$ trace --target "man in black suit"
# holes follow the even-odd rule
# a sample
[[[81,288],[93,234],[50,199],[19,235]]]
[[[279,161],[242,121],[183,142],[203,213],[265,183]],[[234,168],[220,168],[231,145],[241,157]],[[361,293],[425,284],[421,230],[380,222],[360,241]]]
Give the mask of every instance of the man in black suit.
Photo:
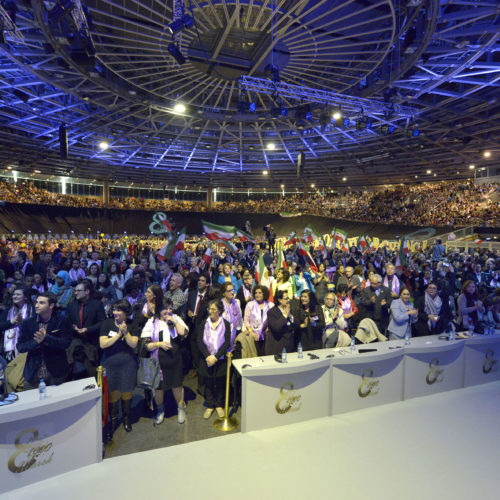
[[[207,274],[203,273],[199,275],[197,286],[197,290],[193,290],[189,292],[187,302],[187,321],[189,328],[189,334],[192,368],[192,370],[189,376],[194,377],[198,369],[199,357],[199,351],[197,343],[197,329],[199,325],[199,314],[202,307],[207,301],[208,296],[209,278]]]
[[[371,280],[370,278],[370,286],[365,288],[361,293],[360,297],[360,301],[358,305],[359,309],[359,319],[370,318],[375,322],[380,332],[384,334],[389,324],[390,307],[392,300],[391,292],[388,288],[382,285],[382,277],[376,273]]]
[[[35,307],[36,316],[28,318],[22,322],[17,347],[19,353],[27,352],[27,357],[23,375],[25,380],[24,390],[36,388],[43,377],[46,385],[57,385],[66,381],[70,371],[65,350],[70,346],[72,336],[70,323],[67,318],[54,310],[56,303],[56,296],[46,292],[39,295],[36,300]]]
[[[278,290],[275,295],[275,302],[276,306],[269,309],[267,313],[269,331],[265,341],[265,355],[281,354],[284,347],[287,352],[295,351],[295,337],[299,327],[298,316],[291,312],[290,301],[287,291]]]
[[[85,279],[76,285],[75,290],[75,300],[68,305],[66,310],[69,321],[73,328],[73,340],[68,351],[68,356],[69,360],[72,365],[73,374],[76,379],[83,378],[90,376],[96,376],[96,369],[99,363],[99,336],[101,324],[106,318],[104,309],[101,302],[91,298],[92,286],[91,282]]]

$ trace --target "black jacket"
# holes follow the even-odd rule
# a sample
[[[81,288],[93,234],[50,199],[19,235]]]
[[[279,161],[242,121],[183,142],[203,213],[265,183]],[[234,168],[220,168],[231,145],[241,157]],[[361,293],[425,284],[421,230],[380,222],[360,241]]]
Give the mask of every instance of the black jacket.
[[[87,332],[81,335],[74,331],[74,336],[80,339],[84,342],[90,343],[96,347],[99,347],[99,333],[102,322],[107,318],[102,304],[99,300],[90,299],[84,304],[83,319],[83,327],[87,328]],[[66,308],[66,313],[73,332],[72,326],[75,325],[80,328],[80,320],[79,316],[81,303],[74,299]]]
[[[359,312],[359,320],[366,318],[372,319],[377,325],[381,333],[384,333],[389,324],[390,307],[392,302],[392,298],[391,293],[387,287],[381,285],[378,297],[370,285],[362,291],[358,304]],[[376,298],[373,304],[371,300],[374,295]],[[381,303],[384,298],[387,304],[383,305]]]
[[[39,328],[39,320],[38,316],[33,316],[22,322],[20,329],[20,335],[17,344],[17,350],[21,353],[28,352],[24,373],[24,377],[29,383],[33,385],[38,382],[37,377],[38,370],[42,363],[43,358],[48,371],[53,377],[60,379],[67,378],[69,371],[69,365],[67,359],[66,350],[70,345],[72,338],[72,330],[71,325],[66,317],[54,311],[46,327],[47,334],[44,340],[39,345],[34,339],[34,334]]]

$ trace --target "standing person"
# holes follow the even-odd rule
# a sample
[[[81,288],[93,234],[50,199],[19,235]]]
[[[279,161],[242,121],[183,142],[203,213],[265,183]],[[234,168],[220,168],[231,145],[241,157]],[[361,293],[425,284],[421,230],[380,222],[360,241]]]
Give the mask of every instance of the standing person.
[[[70,285],[69,275],[67,271],[62,270],[57,273],[56,278],[55,284],[50,287],[49,292],[53,294],[57,299],[57,307],[61,309],[66,309],[67,305],[73,300],[73,290]]]
[[[224,393],[227,364],[226,354],[231,344],[231,326],[229,322],[222,317],[224,310],[224,306],[220,300],[211,300],[208,304],[208,317],[200,329],[198,339],[198,344],[202,358],[199,367],[204,380],[205,389],[204,393],[205,397],[205,404],[207,407],[202,418],[207,419],[213,414],[214,408],[221,419],[224,415]]]
[[[264,349],[265,337],[268,325],[267,313],[275,305],[269,301],[270,293],[268,288],[262,285],[257,285],[253,290],[253,296],[254,300],[248,302],[244,316],[244,330],[247,335],[252,335],[255,342],[256,349],[258,355],[264,355]]]
[[[450,308],[448,295],[439,292],[436,282],[432,282],[427,285],[424,295],[417,298],[415,305],[419,313],[417,322],[414,328],[416,336],[424,336],[438,334],[445,332],[449,324],[453,319],[453,315]]]
[[[314,294],[310,290],[306,290],[301,293],[300,300],[300,305],[298,309],[299,337],[301,343],[304,351],[318,349],[322,349],[322,338],[325,325],[325,320],[322,308],[318,303]]]
[[[187,299],[182,289],[183,279],[182,275],[178,273],[174,273],[171,277],[169,283],[169,290],[164,294],[164,298],[172,301],[174,309],[174,313],[180,316],[184,317],[186,306]]]
[[[68,353],[69,360],[72,365],[73,374],[74,378],[96,377],[97,369],[99,362],[99,339],[101,323],[107,318],[101,301],[96,300],[91,297],[92,289],[91,283],[86,279],[77,284],[75,288],[75,300],[68,305],[66,313],[73,330],[73,340]]]
[[[187,301],[187,322],[189,329],[189,339],[191,354],[192,370],[191,377],[195,376],[198,369],[199,361],[199,352],[197,342],[196,329],[198,325],[198,319],[200,311],[208,291],[209,285],[209,278],[207,274],[203,273],[198,276],[197,289],[190,292]]]
[[[480,320],[485,310],[483,303],[478,296],[476,284],[470,280],[466,280],[462,287],[461,292],[457,300],[458,310],[458,319],[459,327],[467,331],[473,325],[475,333],[483,333],[482,325],[481,327]]]
[[[328,292],[325,298],[325,303],[322,307],[325,321],[325,326],[323,338],[324,347],[343,347],[349,345],[350,341],[350,337],[345,331],[345,323],[343,310],[334,292]]]
[[[410,302],[411,296],[410,290],[403,286],[400,292],[400,297],[392,302],[390,307],[391,313],[391,320],[388,327],[389,339],[392,340],[396,340],[406,338],[406,336],[411,337],[412,324],[416,323],[418,319],[418,310],[414,308],[413,304]]]
[[[160,387],[155,390],[154,399],[156,404],[155,425],[160,425],[164,419],[164,392],[171,389],[177,403],[178,413],[178,423],[182,425],[185,421],[185,413],[186,405],[184,399],[184,391],[182,383],[183,378],[182,369],[182,358],[179,343],[181,339],[187,336],[188,328],[180,316],[173,313],[173,303],[169,298],[162,303],[155,303],[155,311],[160,311],[148,320],[142,331],[141,338],[145,339],[147,350],[158,360],[161,371],[161,380]]]
[[[123,299],[112,305],[113,317],[105,320],[101,323],[99,340],[100,346],[103,351],[102,364],[106,371],[109,396],[109,405],[111,424],[110,431],[107,436],[108,441],[118,426],[119,402],[121,394],[123,425],[126,432],[130,432],[132,428],[130,419],[131,409],[132,393],[136,385],[137,369],[137,361],[134,349],[138,343],[138,335],[131,328],[132,322],[129,318],[133,309],[127,300]]]
[[[245,269],[242,273],[242,283],[237,293],[237,299],[239,300],[242,313],[244,316],[247,303],[253,300],[253,296],[252,292],[254,283],[254,277],[249,269]]]
[[[34,314],[34,309],[31,300],[31,289],[15,288],[12,294],[12,305],[4,310],[0,316],[0,355],[8,362],[12,361],[17,355],[16,347],[20,332],[20,326],[23,321]]]
[[[326,273],[326,267],[325,263],[321,262],[318,267],[318,271],[315,276],[313,280],[317,301],[320,305],[324,304],[325,297],[328,292],[329,288],[330,281]]]
[[[71,327],[66,317],[55,311],[56,299],[51,293],[46,292],[39,295],[35,303],[35,315],[22,322],[17,347],[19,353],[28,353],[23,374],[25,380],[24,385],[24,390],[37,388],[42,377],[47,386],[61,384],[67,380],[69,373],[69,367],[65,350],[69,347],[71,340]]]
[[[340,326],[341,329],[347,332],[353,329],[358,322],[359,318],[357,317],[359,310],[355,303],[352,299],[348,294],[348,284],[344,283],[340,283],[337,288],[337,300],[340,307],[342,311],[342,315],[339,314],[339,323],[343,326]]]
[[[376,324],[378,329],[381,333],[385,333],[386,330],[389,323],[389,317],[390,305],[392,301],[391,293],[388,288],[382,285],[382,279],[380,275],[374,274],[371,281],[370,285],[363,290],[360,296],[359,309],[359,319],[368,318],[373,320]]]
[[[234,339],[241,330],[243,325],[243,321],[240,304],[238,300],[234,298],[235,292],[235,288],[231,282],[226,282],[221,286],[222,303],[224,308],[223,317],[231,324],[231,350],[234,343]]]
[[[395,274],[396,269],[393,263],[388,263],[385,268],[386,274],[383,281],[383,286],[387,288],[391,293],[391,297],[395,299],[399,297],[400,293],[401,285],[399,278]]]
[[[233,275],[232,271],[232,267],[230,263],[227,262],[223,264],[222,273],[218,278],[217,283],[221,285],[225,283],[232,283],[233,286],[236,294],[237,290],[238,292],[238,287],[237,278]]]
[[[269,330],[265,343],[265,355],[281,354],[284,347],[288,353],[295,350],[295,335],[299,325],[297,317],[290,313],[290,299],[287,291],[282,290],[278,290],[274,298],[277,306],[269,309],[267,314]]]

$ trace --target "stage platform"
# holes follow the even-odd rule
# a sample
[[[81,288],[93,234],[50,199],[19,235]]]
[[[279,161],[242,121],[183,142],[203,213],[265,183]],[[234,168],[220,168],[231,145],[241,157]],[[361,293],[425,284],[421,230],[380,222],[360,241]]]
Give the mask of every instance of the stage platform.
[[[482,385],[271,429],[230,435],[106,459],[101,463],[20,489],[0,497],[18,500],[37,499],[63,500],[166,498],[178,500],[199,498],[205,500],[238,499],[307,499],[318,498],[392,500],[498,499],[500,452],[500,381]]]

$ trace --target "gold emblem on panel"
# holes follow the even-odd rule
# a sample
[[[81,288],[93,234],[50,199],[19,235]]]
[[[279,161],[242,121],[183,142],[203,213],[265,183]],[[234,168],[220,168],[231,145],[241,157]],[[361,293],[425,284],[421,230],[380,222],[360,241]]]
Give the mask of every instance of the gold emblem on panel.
[[[485,360],[482,367],[482,370],[484,374],[488,374],[493,371],[493,372],[497,371],[497,366],[498,360],[494,359],[495,354],[493,349],[489,349],[485,354]]]
[[[426,376],[426,382],[429,386],[437,382],[442,382],[444,378],[443,374],[444,372],[444,368],[440,368],[439,365],[440,363],[438,358],[434,358],[436,359],[431,360],[429,364],[429,370]]]
[[[280,389],[280,397],[275,406],[276,411],[280,414],[284,414],[291,411],[298,411],[301,406],[301,396],[298,391],[294,390],[294,385],[290,382],[286,382]]]
[[[378,394],[380,389],[379,384],[379,380],[373,379],[374,375],[373,369],[365,369],[361,375],[362,381],[358,388],[358,393],[359,397],[365,398],[365,397]]]
[[[17,451],[12,454],[8,462],[8,469],[14,473],[21,473],[31,468],[42,466],[51,462],[54,454],[52,443],[45,441],[38,440],[39,432],[35,429],[26,429],[17,436],[14,443]]]

